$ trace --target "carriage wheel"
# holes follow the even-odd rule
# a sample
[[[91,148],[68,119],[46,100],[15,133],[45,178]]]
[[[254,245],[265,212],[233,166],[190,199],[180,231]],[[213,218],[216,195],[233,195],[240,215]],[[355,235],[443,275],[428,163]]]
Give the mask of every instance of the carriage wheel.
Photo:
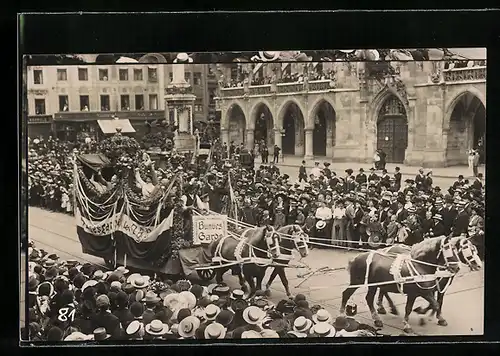
[[[215,276],[215,271],[212,269],[207,269],[198,271],[200,278],[204,281],[208,281],[212,280]]]

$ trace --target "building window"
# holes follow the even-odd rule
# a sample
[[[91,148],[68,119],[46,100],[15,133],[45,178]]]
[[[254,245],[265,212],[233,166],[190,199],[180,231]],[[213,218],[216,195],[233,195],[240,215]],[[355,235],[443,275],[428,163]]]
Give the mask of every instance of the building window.
[[[87,95],[80,95],[80,110],[83,111],[89,111],[89,96]]]
[[[38,115],[43,115],[46,113],[45,100],[46,99],[35,99],[35,114]]]
[[[88,69],[86,68],[79,68],[78,71],[78,75],[79,81],[88,81]]]
[[[173,80],[173,72],[169,72],[169,79],[171,83]]]
[[[141,93],[141,95],[135,95],[135,109],[138,110],[144,110],[144,97]]]
[[[134,69],[134,80],[137,81],[142,81],[143,79],[143,70],[141,69]]]
[[[155,68],[148,68],[148,81],[151,82],[157,82],[157,69]]]
[[[59,110],[60,112],[69,111],[69,103],[68,96],[66,95],[60,95],[59,98]]]
[[[110,111],[110,99],[109,95],[101,95],[100,97],[101,111]]]
[[[128,81],[128,69],[119,69],[119,80],[122,81]]]
[[[41,70],[35,70],[33,71],[34,75],[34,84],[43,84],[43,71]]]
[[[57,80],[60,81],[67,81],[67,70],[65,69],[57,69]]]
[[[190,83],[191,79],[191,74],[190,72],[186,72],[185,74],[185,78],[186,82]]]
[[[122,95],[120,96],[121,110],[124,111],[129,111],[130,109],[130,100],[129,95]]]
[[[155,94],[150,94],[149,97],[149,109],[152,110],[158,110],[158,96]]]
[[[193,84],[196,85],[201,85],[201,72],[195,72],[193,78]]]
[[[99,80],[102,81],[108,81],[108,70],[106,69],[99,69]]]
[[[203,105],[197,104],[195,106],[195,111],[198,112],[202,112],[203,110]]]

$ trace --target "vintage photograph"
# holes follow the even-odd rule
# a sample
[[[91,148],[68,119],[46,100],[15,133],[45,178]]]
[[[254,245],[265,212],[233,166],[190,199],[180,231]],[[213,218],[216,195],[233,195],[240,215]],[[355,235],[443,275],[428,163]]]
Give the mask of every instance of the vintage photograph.
[[[212,339],[370,338],[374,337],[484,335],[485,138],[486,134],[486,48],[442,48],[438,49],[378,49],[311,51],[269,51],[213,53],[167,53],[92,55],[29,56],[23,69],[24,104],[20,119],[26,131],[24,206],[28,218],[21,242],[27,246],[21,257],[21,339],[27,341],[88,343],[97,341],[154,340],[164,343]]]

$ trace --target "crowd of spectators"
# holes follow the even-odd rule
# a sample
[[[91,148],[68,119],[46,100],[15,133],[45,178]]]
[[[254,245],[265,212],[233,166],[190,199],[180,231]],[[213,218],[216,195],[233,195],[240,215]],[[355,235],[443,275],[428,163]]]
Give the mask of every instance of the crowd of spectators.
[[[133,273],[123,266],[109,271],[99,266],[74,260],[63,260],[57,256],[31,245],[29,251],[28,305],[29,309],[28,328],[22,327],[23,338],[32,341],[50,341],[154,340],[205,339],[287,338],[377,336],[377,330],[355,319],[357,308],[355,304],[349,304],[345,315],[334,316],[320,305],[311,305],[304,295],[298,294],[293,298],[280,300],[277,304],[272,303],[261,290],[249,299],[240,289],[231,290],[226,284],[204,286],[184,280],[173,281],[159,276]]]

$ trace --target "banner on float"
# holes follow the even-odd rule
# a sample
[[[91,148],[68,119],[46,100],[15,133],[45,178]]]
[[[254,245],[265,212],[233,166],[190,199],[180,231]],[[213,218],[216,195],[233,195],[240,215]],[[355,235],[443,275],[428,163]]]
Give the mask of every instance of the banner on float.
[[[227,216],[221,215],[212,215],[206,216],[200,215],[202,216],[193,216],[193,244],[198,245],[206,245],[214,241],[227,235]]]
[[[90,221],[81,215],[79,208],[76,208],[75,216],[77,225],[82,228],[87,233],[97,236],[105,236],[119,231],[131,237],[136,243],[149,242],[153,242],[164,232],[170,229],[173,225],[173,208],[172,210],[167,218],[165,219],[156,227],[144,226],[134,221],[127,215],[120,212],[113,215],[99,222]]]

